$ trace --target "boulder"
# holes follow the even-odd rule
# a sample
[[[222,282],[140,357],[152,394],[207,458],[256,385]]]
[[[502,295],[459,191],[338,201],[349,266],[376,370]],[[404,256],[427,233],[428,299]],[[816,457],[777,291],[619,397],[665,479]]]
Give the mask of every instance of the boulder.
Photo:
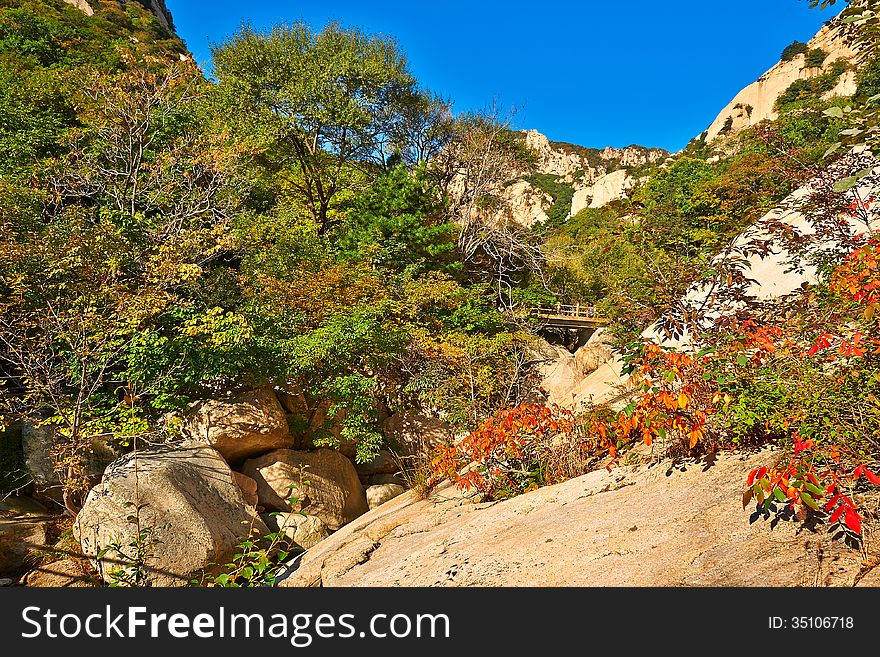
[[[259,503],[266,508],[281,511],[301,511],[320,518],[329,529],[335,530],[369,510],[357,472],[351,461],[335,450],[322,448],[312,451],[276,450],[257,458],[246,461],[242,467],[242,471],[257,482]],[[298,501],[293,507],[287,498],[294,498]]]
[[[573,397],[573,391],[582,377],[574,357],[565,347],[551,344],[543,340],[538,340],[533,347],[536,364],[536,368],[539,379],[538,388],[545,397],[548,404],[557,404],[561,406],[571,406]]]
[[[228,400],[207,400],[196,403],[189,411],[184,426],[185,431],[192,439],[211,445],[231,464],[277,449],[294,447],[295,442],[289,431],[286,415],[274,391],[268,387],[242,393]]]
[[[106,581],[112,581],[111,571],[121,568],[131,568],[130,562],[111,546],[117,545],[130,552],[137,539],[137,526],[130,519],[140,505],[140,527],[146,531],[146,556],[144,563],[147,584],[155,586],[183,586],[204,567],[225,562],[250,531],[267,532],[265,525],[256,515],[254,507],[247,504],[229,466],[217,451],[207,444],[189,443],[180,447],[127,454],[108,467],[100,484],[90,492],[74,524],[74,534],[86,555]],[[100,559],[97,555],[106,548],[110,548]]]
[[[248,506],[257,506],[258,502],[257,489],[257,482],[248,476],[233,470],[232,474],[235,481],[242,492],[244,500]]]
[[[37,490],[42,497],[61,502],[62,497],[60,477],[56,471],[50,454],[56,443],[56,427],[48,425],[23,424],[21,431],[21,442],[26,468],[32,479]],[[105,438],[96,436],[91,438],[82,455],[85,461],[85,474],[94,483],[98,481],[108,465],[123,454],[123,450]]]
[[[612,348],[613,336],[610,331],[604,328],[598,328],[584,345],[577,350],[574,355],[575,363],[581,375],[585,376],[595,371],[602,365],[614,359],[614,353]]]
[[[40,566],[29,572],[25,580],[26,585],[30,587],[55,588],[73,588],[101,586],[101,580],[90,569],[87,561],[73,558],[68,558]]]
[[[275,515],[278,531],[282,531],[297,545],[305,549],[309,549],[325,538],[329,536],[330,532],[324,523],[320,518],[298,512],[283,512]]]
[[[366,496],[369,508],[371,510],[404,493],[406,489],[401,485],[391,483],[383,484],[369,486],[366,490]]]
[[[380,450],[376,456],[370,461],[366,463],[356,463],[355,466],[357,472],[360,477],[364,478],[379,474],[394,474],[398,472],[400,468],[392,453],[387,450]]]
[[[392,415],[383,422],[383,432],[388,442],[398,453],[408,455],[429,453],[435,446],[452,444],[455,432],[451,426],[439,419],[412,411],[405,411]]]
[[[16,577],[26,570],[31,553],[35,550],[46,545],[48,522],[35,518],[13,518],[11,519],[0,519],[0,577]]]

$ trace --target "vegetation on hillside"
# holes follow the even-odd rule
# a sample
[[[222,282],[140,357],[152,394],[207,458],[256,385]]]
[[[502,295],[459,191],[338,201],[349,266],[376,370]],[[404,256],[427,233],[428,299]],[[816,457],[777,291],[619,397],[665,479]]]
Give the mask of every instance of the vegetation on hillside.
[[[534,156],[495,111],[455,116],[450,103],[420,86],[395,41],[332,23],[319,30],[300,22],[260,31],[247,24],[213,49],[215,80],[207,80],[186,56],[183,44],[137,2],[99,3],[91,18],[61,0],[6,0],[0,11],[0,425],[53,427],[52,454],[69,512],[75,513],[90,485],[86,459],[95,439],[123,448],[178,438],[181,414],[192,401],[270,384],[327,407],[326,423],[315,432],[316,445],[355,444],[358,461],[369,461],[384,443],[380,421],[394,410],[417,410],[441,416],[467,435],[459,444],[437,451],[432,472],[499,499],[619,461],[634,444],[660,445],[677,457],[773,441],[787,449],[785,460],[750,473],[743,501],[758,511],[821,520],[858,541],[880,465],[878,244],[871,225],[877,202],[854,193],[857,184],[877,184],[865,149],[878,150],[880,82],[876,16],[847,10],[851,35],[863,56],[854,98],[821,99],[847,69],[843,63],[793,85],[779,98],[779,117],[709,144],[703,135],[674,157],[639,168],[630,197],[568,217],[573,188],[555,176],[525,173],[525,179],[553,197],[549,224],[535,231],[488,219],[502,210],[504,185],[534,165]],[[556,302],[593,303],[611,322],[632,381],[625,405],[561,409],[528,404],[530,326],[513,309]],[[743,296],[749,274],[731,256],[732,241],[808,180],[815,186],[806,206],[815,231],[798,233],[771,219],[765,229],[819,272],[819,282],[774,305]],[[736,310],[720,317],[703,314],[680,302],[690,285],[708,284]],[[4,491],[22,487],[20,453],[0,453]],[[672,337],[689,336],[691,348],[675,351],[639,337],[652,324]],[[824,65],[824,55],[795,42],[782,59],[804,54],[810,66]],[[756,238],[746,245],[750,253],[767,253],[768,241]]]
[[[453,116],[448,103],[419,87],[395,41],[331,24],[317,31],[300,22],[259,32],[247,25],[214,49],[216,83],[207,81],[189,59],[179,57],[184,47],[137,2],[100,4],[91,18],[61,0],[24,0],[0,5],[0,179],[0,374],[3,424],[53,427],[56,436],[52,456],[64,487],[66,506],[74,512],[91,483],[85,466],[91,443],[98,438],[128,449],[135,441],[165,442],[179,433],[179,413],[195,400],[268,384],[304,395],[311,404],[329,403],[326,425],[316,430],[316,444],[355,443],[359,460],[370,460],[383,442],[379,421],[398,408],[441,413],[453,424],[466,429],[521,398],[528,335],[499,313],[497,278],[540,263],[537,250],[524,262],[507,234],[463,230],[461,218],[492,202],[489,191],[512,166],[516,147],[498,136],[510,132],[490,115]],[[452,196],[449,185],[463,178],[478,181]],[[10,476],[6,488],[22,485],[20,477]]]

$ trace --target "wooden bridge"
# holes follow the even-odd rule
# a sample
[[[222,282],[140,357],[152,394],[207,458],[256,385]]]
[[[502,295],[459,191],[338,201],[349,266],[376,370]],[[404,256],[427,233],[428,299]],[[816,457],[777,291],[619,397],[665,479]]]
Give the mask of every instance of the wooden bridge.
[[[539,307],[531,309],[530,316],[538,318],[547,326],[557,328],[573,328],[577,329],[594,328],[608,324],[608,320],[598,315],[594,306],[577,304],[573,305],[566,305],[558,304],[554,307],[550,308]]]

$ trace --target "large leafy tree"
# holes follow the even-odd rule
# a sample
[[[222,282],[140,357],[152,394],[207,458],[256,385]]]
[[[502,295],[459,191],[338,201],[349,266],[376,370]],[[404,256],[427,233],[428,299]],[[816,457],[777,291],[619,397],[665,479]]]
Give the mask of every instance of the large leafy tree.
[[[395,41],[331,23],[318,33],[302,22],[278,26],[263,34],[248,26],[213,49],[214,69],[218,83],[218,101],[228,116],[237,135],[255,155],[259,163],[277,172],[307,209],[322,234],[335,222],[339,202],[374,177],[370,173],[383,168],[390,154],[411,147],[401,138],[401,126],[412,122],[413,111],[442,111],[442,105],[423,99]]]

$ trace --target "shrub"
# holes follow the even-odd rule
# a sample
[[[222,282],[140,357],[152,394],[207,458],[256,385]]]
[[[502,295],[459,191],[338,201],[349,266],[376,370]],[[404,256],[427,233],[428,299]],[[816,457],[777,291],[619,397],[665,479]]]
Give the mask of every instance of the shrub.
[[[546,485],[563,481],[586,471],[585,451],[586,447],[573,413],[557,406],[523,405],[502,411],[484,421],[478,428],[456,445],[439,447],[431,465],[435,479],[446,477],[464,491],[474,489],[491,499],[504,499]]]
[[[806,54],[805,61],[806,66],[811,67],[821,67],[827,57],[827,53],[820,48],[810,49]]]
[[[781,61],[786,62],[793,59],[800,54],[806,54],[809,50],[808,44],[795,40],[782,51],[781,57]]]

